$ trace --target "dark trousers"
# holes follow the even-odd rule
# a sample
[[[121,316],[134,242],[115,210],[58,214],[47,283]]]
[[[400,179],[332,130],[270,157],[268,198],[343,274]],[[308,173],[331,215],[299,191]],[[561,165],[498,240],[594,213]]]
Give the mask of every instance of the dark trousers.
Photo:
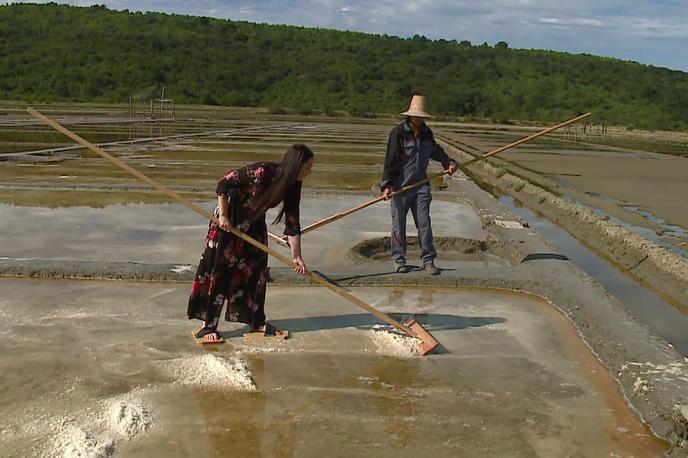
[[[425,185],[406,192],[392,198],[391,202],[392,224],[391,240],[393,261],[399,263],[406,263],[406,217],[410,208],[418,232],[418,236],[422,251],[421,258],[424,264],[432,262],[437,257],[433,242],[430,213],[430,206],[432,199],[430,185]]]

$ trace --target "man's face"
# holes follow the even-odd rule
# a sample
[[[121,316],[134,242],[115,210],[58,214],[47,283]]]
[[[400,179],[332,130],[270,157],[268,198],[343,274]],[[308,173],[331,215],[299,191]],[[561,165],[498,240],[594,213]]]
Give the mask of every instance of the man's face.
[[[416,129],[420,127],[424,124],[424,118],[420,117],[411,116],[409,118],[411,126]]]

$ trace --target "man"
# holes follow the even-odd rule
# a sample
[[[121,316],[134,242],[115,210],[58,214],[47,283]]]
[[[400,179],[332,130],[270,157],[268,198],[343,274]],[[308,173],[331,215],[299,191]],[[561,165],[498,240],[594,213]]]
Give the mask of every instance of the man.
[[[430,158],[437,161],[452,175],[457,169],[457,165],[435,141],[432,131],[424,122],[426,118],[431,118],[427,111],[424,95],[417,94],[412,97],[409,109],[401,114],[407,116],[406,120],[392,129],[389,135],[381,186],[385,200],[391,199],[392,227],[392,254],[395,270],[401,273],[408,273],[411,269],[406,263],[406,218],[410,208],[418,232],[418,236],[422,251],[422,259],[425,271],[431,275],[437,275],[441,272],[435,265],[436,252],[434,247],[430,215],[431,191],[430,184],[426,183],[394,197],[390,196],[394,191],[427,178],[427,170]]]

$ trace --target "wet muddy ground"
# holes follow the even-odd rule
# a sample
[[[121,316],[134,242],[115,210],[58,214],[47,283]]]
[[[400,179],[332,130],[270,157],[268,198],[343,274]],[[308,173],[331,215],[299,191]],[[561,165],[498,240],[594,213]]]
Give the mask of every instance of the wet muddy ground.
[[[242,328],[231,324],[224,327],[228,343],[213,351],[199,348],[188,334],[195,324],[183,319],[187,286],[65,281],[2,281],[2,327],[2,405],[0,454],[7,456],[82,454],[86,456],[193,456],[262,455],[311,456],[336,450],[343,455],[414,456],[419,453],[440,456],[660,456],[667,449],[636,418],[620,396],[613,381],[577,337],[568,321],[544,303],[516,295],[427,289],[354,289],[354,294],[390,313],[416,313],[443,346],[439,354],[422,358],[399,355],[397,347],[375,337],[374,319],[326,290],[306,288],[270,288],[266,307],[273,322],[292,331],[292,339],[282,343],[249,343],[241,337]]]

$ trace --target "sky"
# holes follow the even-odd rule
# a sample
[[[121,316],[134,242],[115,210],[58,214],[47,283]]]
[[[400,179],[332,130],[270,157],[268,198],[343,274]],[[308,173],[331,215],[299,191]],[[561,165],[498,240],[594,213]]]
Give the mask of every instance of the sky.
[[[300,25],[410,37],[416,34],[434,39],[467,40],[474,44],[507,42],[511,48],[542,49],[607,56],[688,72],[688,0],[577,0],[568,2],[560,0],[264,0],[101,0],[97,3],[116,10],[151,11],[212,17],[263,23]],[[58,3],[86,6],[95,2],[81,0],[62,2]]]

